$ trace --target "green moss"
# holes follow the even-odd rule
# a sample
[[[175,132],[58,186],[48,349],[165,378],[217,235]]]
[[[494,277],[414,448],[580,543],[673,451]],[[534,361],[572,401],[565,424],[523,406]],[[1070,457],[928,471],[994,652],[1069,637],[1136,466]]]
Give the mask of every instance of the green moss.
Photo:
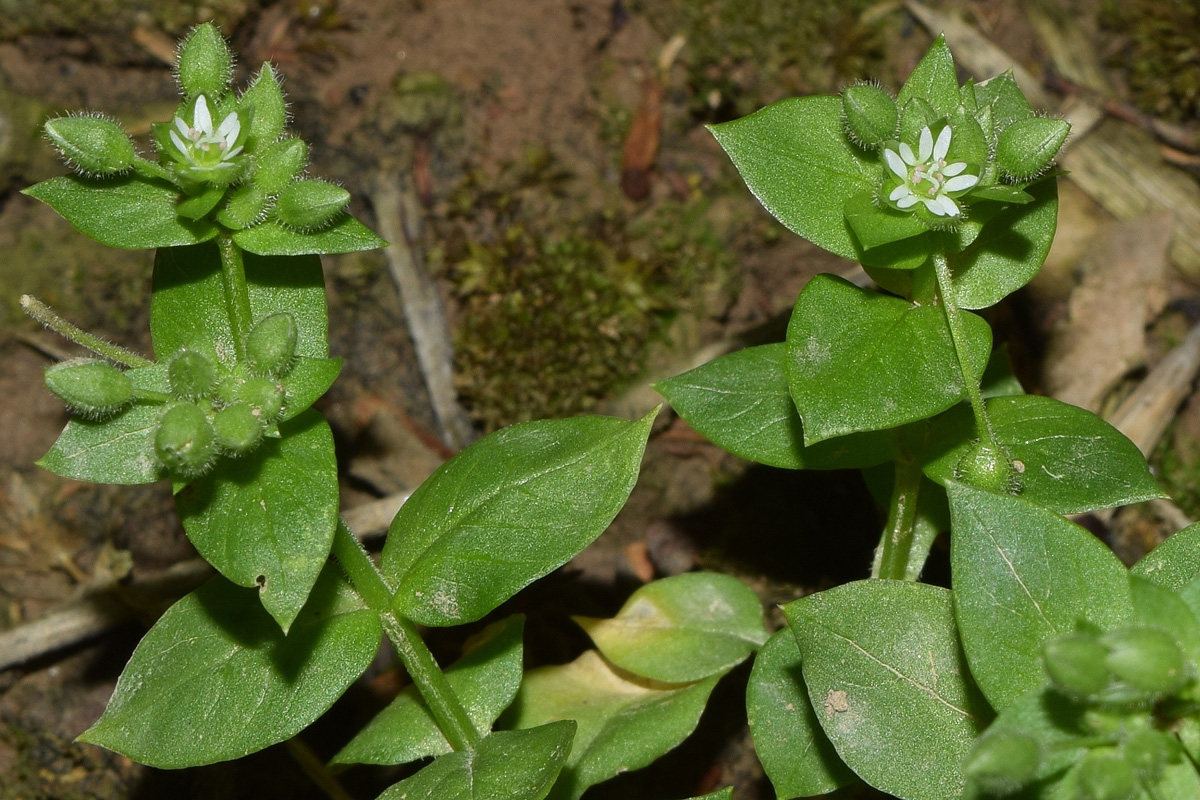
[[[1101,17],[1102,26],[1109,32],[1126,40],[1128,44],[1112,57],[1111,65],[1126,72],[1128,85],[1134,102],[1145,111],[1167,120],[1177,122],[1195,118],[1200,112],[1200,49],[1197,45],[1197,33],[1200,29],[1200,0],[1105,0]]]

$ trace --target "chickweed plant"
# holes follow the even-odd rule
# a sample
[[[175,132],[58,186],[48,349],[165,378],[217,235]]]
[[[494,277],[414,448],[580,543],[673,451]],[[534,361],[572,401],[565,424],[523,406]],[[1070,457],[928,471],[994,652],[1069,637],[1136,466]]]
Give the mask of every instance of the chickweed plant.
[[[1090,412],[1022,392],[977,311],[995,304],[1034,277],[1051,246],[1057,213],[1054,161],[1069,125],[1034,113],[1010,75],[960,86],[947,44],[939,38],[895,97],[871,83],[848,87],[841,96],[791,99],[711,129],[761,203],[791,230],[835,254],[860,261],[881,292],[820,275],[799,294],[785,342],[739,351],[657,385],[678,413],[719,446],[753,461],[787,469],[861,469],[888,512],[871,577],[787,603],[787,628],[770,635],[755,593],[731,576],[693,572],[642,586],[613,619],[577,619],[597,646],[571,663],[523,670],[522,617],[489,618],[509,597],[571,559],[607,527],[632,491],[655,412],[635,421],[595,416],[521,423],[480,439],[435,472],[393,519],[380,560],[371,557],[339,517],[337,473],[330,427],[312,405],[336,379],[341,361],[329,356],[321,254],[373,249],[383,242],[345,211],[350,195],[338,185],[306,177],[307,145],[290,135],[278,75],[266,64],[241,93],[231,90],[232,56],[216,27],[201,24],[180,45],[176,75],[183,98],[173,118],[152,128],[157,160],[144,159],[117,123],[91,113],[49,120],[45,134],[74,172],[26,190],[103,245],[156,251],[150,312],[153,360],[79,330],[30,297],[28,313],[95,355],[48,368],[45,383],[74,413],[41,465],[70,479],[129,485],[169,479],[187,537],[220,574],[172,606],[138,644],[102,717],[79,738],[155,767],[178,768],[237,758],[299,734],[343,695],[389,639],[413,683],[332,758],[335,765],[414,764],[382,799],[573,800],[597,782],[650,763],[691,734],[718,679],[753,656],[746,707],[758,755],[780,799],[816,795],[861,781],[906,800],[1011,797],[1069,800],[1193,800],[1199,796],[1200,527],[1186,529],[1129,571],[1097,540],[1062,516],[1161,496],[1135,445]],[[423,641],[421,629],[472,624],[490,618],[457,662],[440,667]],[[951,530],[952,589],[918,582],[933,536]]]

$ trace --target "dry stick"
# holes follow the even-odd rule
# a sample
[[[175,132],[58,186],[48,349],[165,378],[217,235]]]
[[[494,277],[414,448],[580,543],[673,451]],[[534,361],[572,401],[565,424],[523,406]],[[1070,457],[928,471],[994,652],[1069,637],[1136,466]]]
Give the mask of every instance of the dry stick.
[[[435,414],[445,443],[454,450],[463,448],[474,440],[474,432],[469,419],[459,404],[453,384],[453,363],[449,329],[435,281],[425,269],[412,245],[420,239],[422,217],[418,200],[412,188],[393,174],[379,173],[371,195],[381,235],[390,242],[385,251],[390,271],[399,291],[406,321]]]

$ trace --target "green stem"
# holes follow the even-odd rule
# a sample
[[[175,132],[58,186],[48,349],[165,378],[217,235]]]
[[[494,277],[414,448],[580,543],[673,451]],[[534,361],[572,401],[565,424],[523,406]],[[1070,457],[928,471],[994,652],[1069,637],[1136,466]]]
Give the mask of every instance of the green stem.
[[[26,314],[64,338],[93,352],[117,364],[131,368],[139,368],[153,366],[153,362],[134,352],[113,344],[85,331],[62,318],[46,305],[30,295],[23,295],[20,299],[21,307]]]
[[[895,462],[894,483],[887,522],[881,538],[879,560],[876,577],[885,579],[902,580],[906,579],[913,541],[917,505],[922,477],[920,465],[913,458],[902,456]]]
[[[952,300],[952,274],[947,256],[942,252],[935,252],[932,256],[938,288],[965,390],[974,417],[977,437],[980,441],[995,447],[996,441],[986,410],[980,387],[981,377],[969,362],[965,333],[960,310]]]
[[[237,354],[239,361],[245,361],[246,340],[253,323],[250,305],[242,251],[227,234],[218,238],[222,270],[222,282],[224,290],[227,311]]]
[[[398,655],[446,739],[456,751],[472,749],[478,746],[481,737],[460,701],[411,621],[391,610],[392,593],[364,548],[340,520],[334,536],[333,553],[368,606],[381,614],[382,624]]]

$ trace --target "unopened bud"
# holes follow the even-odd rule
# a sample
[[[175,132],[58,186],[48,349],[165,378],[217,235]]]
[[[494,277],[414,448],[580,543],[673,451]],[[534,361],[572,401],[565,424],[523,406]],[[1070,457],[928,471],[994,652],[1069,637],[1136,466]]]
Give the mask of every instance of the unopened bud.
[[[1019,181],[1029,180],[1040,174],[1051,165],[1069,134],[1071,124],[1064,120],[1053,118],[1032,117],[1011,124],[999,134],[996,150],[996,164],[1004,175]]]
[[[295,138],[288,138],[271,144],[257,156],[255,171],[251,180],[269,195],[278,194],[299,176],[307,163],[308,149],[302,140]]]
[[[1129,764],[1116,752],[1093,750],[1086,755],[1081,763],[1076,776],[1076,795],[1079,800],[1131,800],[1139,791],[1135,774]]]
[[[202,354],[192,350],[182,349],[173,355],[168,363],[168,382],[173,394],[182,399],[194,400],[211,396],[217,381],[217,370],[209,359]]]
[[[113,175],[124,172],[131,167],[136,157],[133,142],[121,127],[111,120],[97,116],[69,116],[52,119],[46,122],[44,127],[47,137],[71,167],[84,175],[95,176]]]
[[[212,423],[217,444],[223,449],[236,455],[240,455],[250,451],[261,441],[264,430],[264,424],[261,416],[246,403],[236,403],[217,412]]]
[[[82,416],[89,419],[102,419],[114,415],[129,405],[133,398],[133,387],[127,375],[107,362],[95,359],[78,359],[57,364],[47,369],[44,378],[47,387],[70,407]]]
[[[984,791],[994,793],[1006,793],[1014,791],[1029,783],[1035,776],[1041,760],[1039,743],[1030,736],[1013,730],[998,730],[984,735],[977,741],[964,766],[965,776]]]
[[[216,455],[214,431],[203,410],[193,403],[183,402],[171,407],[163,416],[155,436],[155,452],[162,463],[172,474],[185,479],[198,477],[208,470]]]
[[[350,201],[350,194],[343,188],[334,184],[315,179],[296,181],[288,185],[280,194],[276,202],[275,215],[280,222],[289,227],[306,232],[318,230],[332,222]]]
[[[1166,632],[1156,628],[1142,627],[1130,627],[1116,630],[1105,635],[1101,641],[1110,648],[1105,663],[1115,676],[1130,687],[1142,691],[1165,694],[1169,694],[1183,687],[1188,678],[1185,659],[1175,639]]]
[[[236,393],[237,400],[250,406],[260,417],[264,422],[276,419],[281,414],[284,397],[283,387],[270,378],[256,376],[248,379],[237,388]]]
[[[290,313],[282,312],[263,317],[253,328],[247,338],[246,351],[250,369],[256,374],[274,377],[279,377],[287,374],[291,367],[295,356],[298,333],[294,318]]]
[[[1043,658],[1046,671],[1055,687],[1073,697],[1082,699],[1095,696],[1107,687],[1112,676],[1104,662],[1109,650],[1095,637],[1082,633],[1068,633],[1049,640],[1043,645]]]
[[[232,68],[232,54],[216,26],[210,23],[204,23],[193,28],[179,47],[177,77],[180,86],[188,97],[204,94],[213,97],[220,97],[228,91]]]
[[[998,493],[1016,494],[1020,492],[1021,486],[1020,474],[1013,459],[1002,446],[978,441],[972,444],[960,459],[955,468],[954,475],[957,480],[974,487]]]
[[[876,86],[869,84],[857,84],[846,88],[841,94],[843,118],[848,135],[856,143],[869,150],[877,150],[883,143],[896,137],[899,113],[894,99],[886,92]]]

